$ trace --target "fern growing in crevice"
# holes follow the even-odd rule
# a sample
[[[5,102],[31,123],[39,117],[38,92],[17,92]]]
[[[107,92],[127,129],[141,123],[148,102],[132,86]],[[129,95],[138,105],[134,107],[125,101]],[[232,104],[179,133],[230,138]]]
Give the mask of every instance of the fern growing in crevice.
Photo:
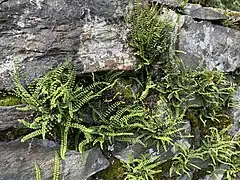
[[[102,149],[104,148],[104,144],[108,143],[112,144],[116,141],[133,141],[136,129],[143,126],[141,122],[144,117],[145,113],[143,109],[141,108],[130,105],[126,105],[125,107],[120,106],[123,104],[120,102],[116,102],[111,105],[105,110],[92,106],[91,105],[93,116],[93,125],[90,127],[82,131],[86,139],[79,144],[80,151],[82,151],[84,147],[88,144],[94,145],[99,144]],[[79,129],[86,128],[81,126]]]
[[[239,157],[239,152],[240,144],[239,140],[235,140],[235,139],[226,133],[228,129],[224,129],[220,131],[215,128],[211,127],[213,128],[210,128],[210,135],[206,135],[202,142],[201,150],[206,160],[208,159],[211,161],[210,165],[210,169],[213,170],[221,164],[225,164],[230,168],[228,169],[232,169],[236,170],[237,168],[237,164],[235,160],[234,162],[234,158]]]
[[[156,60],[160,61],[165,62],[164,56],[167,56],[169,48],[171,33],[172,26],[170,21],[165,17],[160,19],[161,8],[158,7],[158,4],[153,6],[148,6],[144,4],[139,0],[137,0],[136,6],[132,1],[130,6],[129,13],[126,18],[127,25],[128,25],[130,30],[129,35],[129,45],[135,49],[137,55],[141,58],[141,62],[140,62],[138,67],[139,69],[144,66],[149,66],[152,62]]]
[[[194,170],[201,170],[201,168],[196,164],[203,162],[203,154],[201,151],[192,149],[185,144],[179,143],[175,143],[175,149],[177,149],[175,154],[173,158],[172,159],[172,164],[170,169],[169,170],[170,174],[170,178],[174,174],[181,176],[185,174],[187,175],[190,180],[191,178],[191,177],[189,173]],[[200,161],[198,163],[194,163],[194,159],[196,162],[196,160]]]
[[[159,156],[152,156],[144,154],[139,158],[135,158],[131,156],[130,155],[126,163],[123,163],[123,167],[125,168],[125,175],[126,175],[124,179],[127,180],[151,180],[149,179],[154,180],[154,176],[162,172],[161,171],[157,169],[162,163]]]
[[[156,146],[158,151],[162,150],[162,147],[166,152],[167,150],[167,146],[169,145],[173,145],[174,143],[174,139],[182,137],[181,136],[181,132],[184,130],[183,125],[184,124],[183,119],[184,113],[179,114],[176,116],[174,116],[174,113],[168,108],[163,100],[158,100],[157,105],[153,111],[147,116],[147,118],[142,121],[142,128],[139,128],[139,133],[138,131],[139,136],[136,138],[138,139],[145,144],[149,146],[152,145]]]
[[[20,110],[32,110],[36,112],[37,116],[32,122],[28,122],[24,120],[19,121],[28,127],[35,130],[35,131],[23,137],[21,141],[25,141],[29,139],[37,136],[42,135],[43,139],[48,135],[53,135],[56,129],[61,129],[61,158],[64,159],[68,141],[68,133],[72,123],[77,123],[81,124],[82,120],[78,115],[81,110],[86,104],[92,100],[97,98],[102,95],[102,93],[113,86],[113,84],[102,82],[95,82],[87,86],[83,84],[77,85],[75,84],[76,74],[75,69],[73,65],[70,61],[66,61],[63,65],[59,65],[56,69],[49,72],[45,75],[29,85],[25,85],[25,83],[21,81],[21,72],[18,65],[16,67],[15,72],[13,75],[13,79],[15,86],[15,94],[23,100],[27,105]]]

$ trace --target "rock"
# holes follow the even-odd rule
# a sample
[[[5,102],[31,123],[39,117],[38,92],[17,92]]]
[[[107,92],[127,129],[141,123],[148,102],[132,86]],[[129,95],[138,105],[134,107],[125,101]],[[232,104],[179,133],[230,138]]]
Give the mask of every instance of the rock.
[[[31,112],[21,111],[17,110],[16,108],[21,106],[0,106],[0,131],[2,131],[12,127],[17,128],[15,127],[19,127],[23,126],[17,121],[20,119],[30,119],[32,117],[32,113]]]
[[[9,143],[0,143],[0,150],[1,154],[0,159],[0,180],[35,180],[35,171],[34,166],[36,162],[40,166],[42,179],[47,180],[52,179],[52,173],[54,161],[54,153],[57,149],[57,145],[53,142],[46,140],[41,140],[35,139],[31,142],[23,143],[17,141]],[[83,155],[78,152],[74,151],[69,151],[67,152],[65,161],[61,161],[61,176],[66,180],[84,180],[88,178],[92,175],[108,167],[110,162],[106,159],[103,155],[99,149],[91,149],[83,154]]]
[[[224,20],[228,18],[225,14],[225,10],[222,10],[217,8],[207,7],[203,7],[199,4],[185,3],[178,0],[152,0],[150,1],[154,2],[176,9],[182,13],[180,14],[188,15],[192,17],[193,18],[205,20]]]
[[[42,75],[51,67],[55,67],[62,62],[68,57],[72,59],[74,63],[77,67],[78,73],[101,71],[102,70],[128,70],[133,68],[136,60],[127,45],[126,40],[127,29],[122,22],[124,10],[128,3],[128,0],[115,1],[109,0],[74,1],[58,0],[17,0],[7,0],[0,3],[0,49],[1,53],[0,58],[0,90],[8,90],[12,88],[11,76],[11,72],[13,68],[13,60],[18,59],[22,65],[27,77],[31,80]]]
[[[152,2],[161,4],[169,7],[176,8],[180,7],[181,4],[180,1],[176,0],[151,0]]]
[[[182,12],[183,14],[191,16],[193,18],[204,20],[224,20],[228,18],[225,14],[225,11],[223,10],[210,7],[202,7],[201,5],[197,4],[192,4],[188,3],[183,9]]]
[[[199,179],[202,180],[222,180],[226,169],[227,167],[227,166],[223,164],[221,165],[217,168],[215,170],[212,174],[208,175],[203,178]]]
[[[240,31],[217,25],[212,24],[211,22],[203,21],[198,22],[194,20],[189,16],[185,16],[185,21],[180,27],[178,41],[176,44],[176,48],[183,53],[179,53],[179,57],[183,60],[184,65],[189,68],[196,68],[201,62],[205,62],[206,66],[209,70],[220,70],[226,72],[232,72],[240,67]]]
[[[234,136],[240,133],[240,107],[234,107],[233,109],[232,107],[231,113],[233,122],[231,123],[233,124],[231,128],[230,129],[229,133],[233,136]],[[238,91],[236,92],[234,96],[234,99],[239,105],[240,101],[240,87],[238,87]]]

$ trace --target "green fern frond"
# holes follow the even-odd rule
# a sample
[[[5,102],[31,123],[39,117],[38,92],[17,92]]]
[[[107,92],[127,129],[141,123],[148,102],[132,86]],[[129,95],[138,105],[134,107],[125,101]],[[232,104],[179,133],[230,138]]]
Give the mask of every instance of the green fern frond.
[[[54,161],[53,176],[53,180],[59,180],[60,172],[60,160],[59,156],[57,152],[55,152],[54,155]]]
[[[36,180],[42,180],[41,175],[41,171],[39,166],[37,165],[39,164],[35,164],[35,174]]]
[[[42,130],[37,130],[25,136],[21,139],[21,142],[24,142],[34,137],[38,136],[42,134]]]

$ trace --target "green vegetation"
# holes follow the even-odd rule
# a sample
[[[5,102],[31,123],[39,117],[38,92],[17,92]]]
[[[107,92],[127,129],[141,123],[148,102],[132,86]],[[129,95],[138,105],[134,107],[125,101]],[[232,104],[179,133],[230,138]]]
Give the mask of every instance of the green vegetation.
[[[140,57],[139,69],[144,65],[149,65],[155,60],[164,64],[167,59],[170,43],[170,39],[172,26],[167,16],[159,17],[159,13],[163,10],[158,8],[158,5],[152,6],[146,6],[142,8],[143,5],[138,1],[136,7],[130,7],[130,11],[126,19],[128,25],[130,30],[129,37],[129,45],[133,47],[136,52],[136,55]],[[135,26],[131,26],[132,23]],[[162,58],[165,56],[167,58]]]
[[[15,96],[11,95],[6,95],[8,96],[4,96],[0,98],[0,106],[12,106],[22,104],[22,103],[21,99]]]
[[[141,180],[145,180],[154,179],[154,175],[158,174],[162,171],[160,170],[156,170],[157,167],[162,163],[159,156],[155,156],[143,155],[139,158],[135,158],[131,156],[129,156],[127,163],[124,163],[125,170],[126,168],[125,175],[126,175],[125,180],[137,180],[135,179]]]
[[[57,152],[55,152],[54,155],[54,160],[53,175],[53,180],[59,180],[60,172],[60,160],[59,156]],[[41,170],[38,164],[36,162],[35,167],[36,180],[42,180],[41,174]],[[62,180],[65,178],[63,176]]]
[[[120,169],[125,179],[155,179],[165,177],[169,178],[168,173],[173,178],[181,177],[186,174],[190,178],[190,172],[208,174],[212,174],[222,164],[226,165],[225,178],[235,177],[240,167],[238,158],[240,154],[239,139],[230,136],[226,127],[230,127],[231,121],[228,111],[234,104],[233,95],[237,87],[228,79],[225,73],[216,71],[210,71],[204,68],[199,68],[191,71],[184,69],[178,58],[171,55],[170,43],[172,25],[163,13],[161,17],[161,8],[156,5],[142,5],[138,2],[136,6],[132,6],[127,21],[130,30],[129,39],[129,45],[134,48],[140,62],[136,71],[128,72],[103,72],[87,75],[83,78],[78,78],[72,63],[68,61],[26,86],[24,82],[20,81],[22,74],[20,65],[16,64],[16,70],[13,76],[15,87],[14,93],[27,105],[21,110],[31,110],[37,112],[37,117],[32,121],[20,120],[24,125],[34,131],[22,138],[22,142],[41,135],[43,139],[55,137],[61,142],[60,157],[64,160],[67,149],[77,149],[81,152],[92,147],[98,147],[106,151],[108,145],[112,145],[117,142],[138,143],[146,147],[151,147],[155,149],[154,154],[148,154],[135,158],[131,157]],[[59,162],[55,160],[54,173],[55,180],[59,178]],[[174,154],[167,159],[162,159],[159,154],[170,151]],[[192,130],[190,135],[184,127],[185,122],[190,122]],[[115,173],[108,170],[109,176]],[[201,164],[207,164],[202,169]],[[40,171],[36,168],[38,176]]]

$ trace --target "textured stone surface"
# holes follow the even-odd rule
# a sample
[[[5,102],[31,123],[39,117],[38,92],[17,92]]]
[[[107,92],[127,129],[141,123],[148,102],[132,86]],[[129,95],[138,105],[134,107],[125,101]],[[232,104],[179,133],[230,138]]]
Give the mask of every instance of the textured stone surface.
[[[181,58],[186,66],[190,68],[194,68],[198,66],[201,62],[201,61],[205,62],[208,69],[211,70],[215,69],[223,71],[228,72],[234,71],[240,67],[240,31],[213,24],[207,21],[194,21],[190,16],[185,16],[185,20],[180,29],[179,34],[177,45],[177,49],[184,52],[179,54],[180,58]]]
[[[230,130],[230,134],[233,136],[240,133],[240,106],[239,106],[240,104],[240,85],[238,88],[238,91],[235,93],[234,98],[237,103],[239,103],[238,105],[239,107],[234,107],[231,111],[232,116],[233,120],[233,125]]]
[[[188,3],[183,9],[182,12],[183,14],[191,16],[193,18],[205,20],[223,20],[229,18],[225,15],[224,14],[224,10],[222,10],[210,7],[202,7],[201,5],[197,4],[192,4]]]
[[[30,119],[32,116],[32,112],[20,111],[16,109],[19,106],[0,106],[0,131],[5,130],[12,127],[20,127],[21,125],[18,121],[18,119]]]
[[[34,141],[25,143],[21,143],[17,141],[9,143],[0,143],[0,150],[1,154],[0,159],[0,180],[35,180],[35,170],[34,166],[36,162],[41,170],[42,179],[47,180],[51,180],[54,160],[54,152],[57,148],[57,145],[53,142],[45,140],[39,140],[35,139]],[[109,166],[109,162],[103,155],[99,149],[91,149],[83,154],[83,155],[78,152],[74,151],[69,151],[67,152],[65,161],[61,161],[61,176],[64,176],[64,180],[84,180],[97,172],[106,168]]]
[[[67,57],[71,58],[76,65],[79,73],[113,69],[130,69],[134,67],[135,59],[131,54],[126,42],[126,30],[122,23],[123,14],[126,6],[129,0],[121,0],[117,1],[107,0],[91,0],[87,1],[73,0],[8,0],[0,4],[0,49],[1,53],[0,58],[0,90],[11,88],[12,84],[11,82],[10,73],[13,68],[13,58],[19,59],[28,78],[32,79],[40,76],[51,67],[54,67],[65,60]]]

